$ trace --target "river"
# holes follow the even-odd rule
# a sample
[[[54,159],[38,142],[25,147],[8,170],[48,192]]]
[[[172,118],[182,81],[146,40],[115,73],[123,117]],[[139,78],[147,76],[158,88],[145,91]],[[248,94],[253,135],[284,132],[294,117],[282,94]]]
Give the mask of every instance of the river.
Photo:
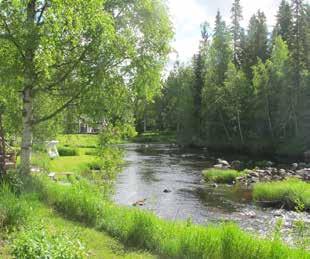
[[[149,210],[163,218],[171,220],[186,220],[191,219],[194,223],[204,224],[217,223],[225,221],[232,221],[238,224],[242,228],[250,232],[254,232],[264,236],[269,236],[274,230],[276,222],[281,218],[283,222],[282,232],[285,240],[289,243],[293,243],[293,225],[296,220],[301,219],[310,224],[310,213],[299,213],[258,207],[252,202],[250,189],[236,185],[232,186],[224,185],[220,185],[216,188],[202,181],[202,170],[211,167],[215,158],[200,150],[182,150],[174,146],[162,144],[127,144],[122,146],[125,150],[125,159],[126,163],[122,173],[117,177],[114,199],[116,203],[123,205],[130,206],[134,203],[141,200],[146,200],[141,208]]]

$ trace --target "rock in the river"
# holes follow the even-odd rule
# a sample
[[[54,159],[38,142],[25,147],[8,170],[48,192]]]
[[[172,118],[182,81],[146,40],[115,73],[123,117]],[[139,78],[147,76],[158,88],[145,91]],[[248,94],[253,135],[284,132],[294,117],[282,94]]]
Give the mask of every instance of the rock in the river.
[[[164,189],[164,191],[162,192],[166,193],[170,193],[172,191],[168,189]]]
[[[135,206],[143,206],[145,203],[147,199],[144,199],[142,200],[137,201],[131,205]]]
[[[247,212],[243,213],[244,215],[251,218],[255,218],[256,217],[256,213],[253,211],[245,211]]]
[[[274,216],[276,217],[280,217],[284,215],[284,211],[280,209],[279,210],[275,210],[273,213]]]
[[[225,167],[230,167],[230,164],[225,160],[219,158],[218,160],[217,158],[217,163],[223,165]]]
[[[298,168],[298,163],[293,163],[291,167],[292,167],[292,170],[297,170]]]
[[[212,187],[217,188],[218,186],[215,182],[214,184],[213,182]]]

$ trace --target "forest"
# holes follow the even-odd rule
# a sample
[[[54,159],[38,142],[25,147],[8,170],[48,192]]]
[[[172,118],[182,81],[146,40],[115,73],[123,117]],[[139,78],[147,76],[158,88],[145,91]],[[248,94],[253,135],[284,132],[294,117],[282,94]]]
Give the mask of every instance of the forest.
[[[191,62],[183,63],[177,62],[165,81],[161,93],[155,100],[146,107],[145,114],[148,128],[155,130],[164,130],[176,132],[181,143],[199,146],[205,146],[219,150],[231,150],[256,153],[277,154],[288,156],[299,156],[309,149],[310,141],[309,137],[310,117],[309,87],[310,83],[309,66],[310,55],[309,51],[310,37],[309,4],[303,1],[293,1],[289,2],[284,0],[280,4],[276,17],[276,25],[271,29],[268,25],[264,12],[258,10],[251,18],[246,29],[241,26],[243,19],[241,1],[234,1],[231,11],[231,21],[229,25],[224,22],[218,10],[213,27],[207,21],[201,25],[201,38],[198,53],[194,55]]]

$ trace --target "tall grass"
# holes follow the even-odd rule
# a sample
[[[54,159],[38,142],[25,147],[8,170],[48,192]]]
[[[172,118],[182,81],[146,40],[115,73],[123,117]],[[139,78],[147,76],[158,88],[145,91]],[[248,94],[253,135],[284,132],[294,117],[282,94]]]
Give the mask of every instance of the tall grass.
[[[4,228],[9,229],[14,227],[18,227],[26,223],[30,216],[31,210],[28,203],[23,197],[19,197],[11,191],[11,187],[6,184],[1,184],[0,187],[0,230]]]
[[[171,222],[160,219],[151,213],[136,209],[117,206],[103,200],[99,189],[87,183],[75,183],[71,186],[61,186],[42,178],[36,181],[36,190],[41,194],[41,198],[54,207],[58,212],[62,213],[68,217],[84,222],[92,226],[105,231],[116,237],[125,243],[155,252],[160,255],[170,258],[203,258],[222,259],[255,258],[259,259],[282,258],[310,258],[309,253],[303,250],[292,249],[285,246],[277,240],[272,241],[260,239],[254,236],[245,233],[236,226],[232,224],[227,224],[219,226],[210,226],[206,227],[182,222]]]
[[[213,169],[208,169],[203,171],[203,176],[205,180],[205,181],[209,182],[210,181],[218,183],[226,183],[230,184],[234,182],[238,176],[240,176],[244,173],[239,172],[235,170],[227,169],[215,169],[211,168]]]
[[[285,181],[278,181],[266,183],[256,183],[253,188],[253,197],[255,201],[260,202],[283,205],[287,207],[292,209],[300,205],[298,204],[303,204],[305,210],[310,210],[310,184],[297,179],[289,179]]]

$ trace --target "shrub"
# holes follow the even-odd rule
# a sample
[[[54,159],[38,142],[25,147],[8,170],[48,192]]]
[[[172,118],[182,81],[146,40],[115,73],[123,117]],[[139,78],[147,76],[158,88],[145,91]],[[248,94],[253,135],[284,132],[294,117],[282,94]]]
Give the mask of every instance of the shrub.
[[[62,186],[40,179],[41,186],[42,198],[44,198],[60,212],[68,216],[85,222],[97,228],[105,231],[116,237],[126,243],[145,249],[147,249],[168,258],[201,258],[232,259],[245,258],[250,259],[258,258],[262,259],[283,258],[297,258],[295,259],[309,258],[309,253],[303,250],[293,249],[287,247],[277,240],[273,241],[260,239],[242,231],[236,226],[231,224],[224,224],[220,226],[203,226],[195,225],[184,222],[172,222],[163,220],[148,212],[132,208],[120,207],[104,201],[100,196],[100,191],[94,186],[90,184],[84,184],[78,189],[79,184],[70,186]]]
[[[93,161],[90,163],[88,163],[88,168],[91,170],[101,170],[102,168],[102,163],[99,161]]]
[[[59,155],[62,156],[78,156],[79,154],[78,149],[75,148],[61,147],[59,148],[58,149]]]
[[[203,176],[205,180],[205,181],[209,182],[210,181],[218,183],[225,183],[230,184],[234,182],[238,176],[242,175],[242,173],[235,170],[225,169],[209,169],[204,171],[203,172]]]
[[[17,195],[12,192],[10,187],[6,184],[2,184],[0,187],[0,228],[8,228],[17,227],[26,223],[30,215],[30,210],[29,205],[26,200],[22,196],[17,198]]]
[[[292,209],[301,203],[303,204],[305,210],[310,210],[310,184],[297,179],[292,178],[285,181],[278,181],[266,183],[256,183],[253,188],[253,197],[255,201],[267,204],[269,203],[272,204],[284,205],[288,208]]]
[[[95,149],[93,150],[89,150],[85,152],[85,155],[93,156],[97,156],[98,155],[98,151]]]
[[[31,226],[25,230],[15,235],[11,248],[11,253],[14,257],[19,258],[25,258],[29,259],[44,258],[67,259],[79,259],[86,258],[87,254],[86,255],[85,247],[81,244],[79,240],[74,237],[69,236],[65,233],[59,233],[51,234],[46,231],[43,227]]]

